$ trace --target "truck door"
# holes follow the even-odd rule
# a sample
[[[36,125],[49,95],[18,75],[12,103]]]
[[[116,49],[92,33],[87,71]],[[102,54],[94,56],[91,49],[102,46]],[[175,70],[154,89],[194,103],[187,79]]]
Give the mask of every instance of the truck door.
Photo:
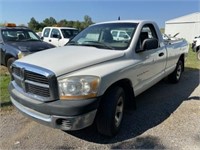
[[[50,36],[51,44],[52,44],[58,47],[59,45],[59,41],[61,38],[61,34],[59,30],[57,29],[52,29]]]
[[[153,85],[160,80],[164,76],[164,72],[166,63],[166,50],[164,46],[162,47],[159,45],[157,49],[154,49],[146,50],[136,53],[139,63],[138,63],[140,67],[137,70],[137,84],[136,86],[139,93],[142,92],[148,88]],[[147,24],[145,25],[144,25],[141,31],[138,41],[136,49],[141,49],[142,44],[145,39],[149,39],[154,38],[158,40],[159,41],[156,31],[153,25],[151,24]]]
[[[49,35],[50,37],[50,33],[51,29],[49,28],[45,28],[43,32],[42,33],[42,37],[44,42],[51,43],[50,39]]]

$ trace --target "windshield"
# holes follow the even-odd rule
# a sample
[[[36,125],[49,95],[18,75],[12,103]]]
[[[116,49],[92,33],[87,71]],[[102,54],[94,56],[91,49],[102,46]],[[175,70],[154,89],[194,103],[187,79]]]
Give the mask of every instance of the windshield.
[[[61,29],[62,35],[63,33],[64,38],[71,38],[78,34],[79,31],[75,29]]]
[[[91,26],[87,28],[81,32],[68,43],[67,45],[74,45],[89,46],[93,46],[99,48],[109,49],[118,50],[123,50],[127,49],[130,43],[135,31],[137,24],[135,23],[109,23],[107,24],[100,24]]]
[[[40,39],[34,32],[30,30],[20,29],[6,29],[2,30],[2,34],[1,32],[3,40],[8,42],[10,41],[14,42],[13,41],[15,42],[26,41],[40,41]]]

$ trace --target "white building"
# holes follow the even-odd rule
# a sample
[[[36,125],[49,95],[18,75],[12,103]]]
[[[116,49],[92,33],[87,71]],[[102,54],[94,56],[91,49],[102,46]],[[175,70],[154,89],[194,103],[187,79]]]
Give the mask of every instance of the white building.
[[[166,21],[165,24],[165,34],[173,36],[174,35],[177,33],[179,33],[176,37],[180,38],[184,38],[185,39],[189,42],[192,43],[194,37],[199,36],[200,36],[200,12],[198,12],[190,14],[180,17],[170,20]]]

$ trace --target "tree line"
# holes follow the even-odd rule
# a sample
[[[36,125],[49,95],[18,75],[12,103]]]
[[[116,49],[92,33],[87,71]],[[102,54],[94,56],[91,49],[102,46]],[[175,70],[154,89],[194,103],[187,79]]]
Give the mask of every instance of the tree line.
[[[28,23],[28,27],[36,32],[41,31],[42,31],[43,28],[47,26],[51,26],[66,27],[71,27],[76,28],[80,30],[81,30],[94,23],[95,22],[93,22],[91,17],[87,15],[84,16],[84,21],[81,21],[83,22],[76,20],[78,21],[73,21],[71,20],[69,21],[65,19],[59,20],[61,21],[56,21],[56,19],[52,17],[47,18],[42,21],[44,22],[38,22],[33,16]]]
[[[28,27],[34,31],[37,32],[42,31],[43,28],[47,26],[52,26],[67,27],[71,27],[76,28],[80,30],[81,30],[94,23],[95,22],[93,22],[91,17],[87,15],[85,15],[83,19],[85,20],[83,21],[73,21],[71,20],[69,21],[65,19],[59,20],[61,21],[56,21],[56,19],[52,17],[47,18],[45,19],[41,22],[37,21],[33,16],[28,23]],[[4,23],[0,23],[0,27],[3,26],[5,26],[6,22]],[[22,24],[18,25],[19,26],[25,26],[26,28],[26,25]]]

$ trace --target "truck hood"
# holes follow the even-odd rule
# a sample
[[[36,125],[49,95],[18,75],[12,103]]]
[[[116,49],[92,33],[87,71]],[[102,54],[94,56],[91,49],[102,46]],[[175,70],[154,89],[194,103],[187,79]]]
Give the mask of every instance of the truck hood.
[[[23,42],[9,42],[9,45],[13,46],[13,47],[18,49],[23,52],[35,52],[51,48],[52,48],[56,47],[52,45],[42,41],[23,41],[25,42],[21,41]]]
[[[63,47],[55,48],[44,51],[41,51],[27,56],[21,59],[17,60],[17,61],[34,65],[51,70],[52,71],[58,76],[86,67],[103,62],[113,59],[115,59],[124,56],[124,51],[117,51],[113,50],[101,49],[93,47],[79,46],[65,46]]]

